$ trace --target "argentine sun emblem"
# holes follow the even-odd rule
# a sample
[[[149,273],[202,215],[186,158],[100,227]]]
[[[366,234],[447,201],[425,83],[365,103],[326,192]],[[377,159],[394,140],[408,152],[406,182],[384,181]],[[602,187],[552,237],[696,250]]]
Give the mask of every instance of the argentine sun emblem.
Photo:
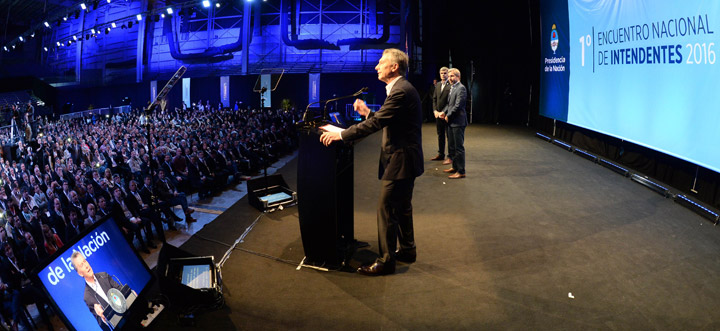
[[[557,49],[559,41],[558,34],[556,29],[557,29],[555,24],[553,24],[552,27],[551,35],[551,39],[550,44],[554,54]]]

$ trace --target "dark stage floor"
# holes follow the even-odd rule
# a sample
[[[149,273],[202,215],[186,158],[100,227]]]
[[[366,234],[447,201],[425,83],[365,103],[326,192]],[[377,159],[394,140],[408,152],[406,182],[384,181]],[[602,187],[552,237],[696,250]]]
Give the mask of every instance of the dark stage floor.
[[[623,177],[534,137],[532,132],[523,129],[473,125],[466,130],[467,179],[447,180],[440,162],[426,161],[426,173],[415,182],[414,208],[418,261],[412,265],[400,264],[396,275],[373,278],[345,272],[322,272],[296,268],[303,255],[296,206],[263,216],[223,267],[226,308],[197,315],[197,326],[203,329],[276,330],[280,329],[335,330],[467,329],[576,330],[599,329],[720,330],[720,285],[720,230],[696,214]],[[355,237],[372,245],[356,253],[356,258],[368,260],[377,249],[376,206],[380,184],[376,181],[379,133],[355,146]],[[214,255],[218,260],[228,248],[206,239],[232,244],[260,214],[244,198],[193,237],[181,248],[198,255]],[[424,125],[424,147],[426,160],[435,155],[435,125]],[[172,311],[166,311],[153,326],[154,330],[177,327]],[[280,170],[293,188],[296,180],[296,161]]]

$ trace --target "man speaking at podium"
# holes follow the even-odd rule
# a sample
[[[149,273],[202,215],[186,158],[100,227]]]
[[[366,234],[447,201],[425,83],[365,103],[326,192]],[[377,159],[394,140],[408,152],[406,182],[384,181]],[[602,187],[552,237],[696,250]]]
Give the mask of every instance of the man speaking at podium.
[[[359,267],[358,272],[365,275],[382,275],[395,273],[395,260],[410,263],[416,261],[416,249],[414,240],[412,210],[411,202],[415,179],[424,172],[421,139],[422,114],[419,93],[404,76],[407,70],[409,59],[405,53],[397,49],[386,49],[375,69],[378,73],[378,79],[386,83],[387,98],[378,111],[373,113],[362,100],[357,99],[354,104],[354,108],[365,120],[340,132],[324,132],[320,138],[321,142],[327,146],[337,140],[350,141],[362,138],[382,129],[383,135],[379,165],[379,179],[383,182],[378,207],[379,257],[374,263]],[[401,247],[396,251],[398,240]]]
[[[71,261],[78,274],[85,279],[86,284],[84,294],[84,300],[90,311],[97,321],[102,330],[110,330],[104,315],[104,308],[113,309],[109,307],[109,300],[106,293],[112,288],[121,290],[122,286],[113,280],[111,276],[104,272],[95,273],[90,265],[81,253],[75,251],[71,256]]]

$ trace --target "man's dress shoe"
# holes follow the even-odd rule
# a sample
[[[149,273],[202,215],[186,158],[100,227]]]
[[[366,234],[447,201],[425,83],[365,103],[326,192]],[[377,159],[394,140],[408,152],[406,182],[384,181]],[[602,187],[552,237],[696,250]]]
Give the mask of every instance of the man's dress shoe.
[[[395,273],[395,261],[389,263],[375,262],[370,265],[362,266],[356,270],[357,272],[364,275],[372,276],[387,275]]]
[[[441,164],[446,165],[452,164],[452,160],[448,158],[449,159],[447,159]]]
[[[449,173],[455,173],[456,171],[455,169],[451,168],[449,169],[442,170],[444,171],[442,172]]]
[[[444,158],[445,157],[439,154],[429,160],[433,161],[442,161]]]
[[[448,176],[448,178],[453,179],[458,179],[465,178],[466,176],[465,174],[455,173],[455,174]]]

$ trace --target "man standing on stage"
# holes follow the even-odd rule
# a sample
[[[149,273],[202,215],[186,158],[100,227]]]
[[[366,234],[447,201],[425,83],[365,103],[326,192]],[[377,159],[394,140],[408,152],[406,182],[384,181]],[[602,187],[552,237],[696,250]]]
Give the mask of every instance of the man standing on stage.
[[[453,173],[447,178],[454,179],[465,178],[465,160],[464,137],[464,132],[467,125],[467,118],[465,108],[467,97],[466,89],[460,81],[460,71],[455,68],[449,69],[449,79],[451,86],[447,104],[441,117],[447,121],[448,125],[448,148],[452,162],[452,167],[443,171],[447,173]]]
[[[397,49],[386,49],[375,68],[378,73],[378,79],[386,83],[387,98],[380,109],[373,113],[362,100],[358,99],[354,104],[355,110],[367,119],[340,132],[324,132],[320,138],[322,143],[328,147],[334,140],[353,141],[367,136],[382,129],[383,133],[379,166],[379,178],[382,182],[377,221],[378,225],[379,257],[374,263],[359,268],[358,272],[365,275],[382,275],[395,273],[395,260],[410,263],[416,261],[416,249],[414,239],[412,209],[411,202],[415,179],[424,172],[421,134],[422,118],[421,102],[418,92],[404,76],[407,70],[409,59],[405,53]],[[396,251],[398,240],[401,247]]]
[[[433,94],[433,113],[436,121],[438,140],[438,154],[430,160],[435,161],[441,161],[445,159],[445,149],[447,126],[448,126],[447,122],[441,115],[447,103],[450,89],[450,84],[448,81],[448,67],[442,67],[439,72],[441,81],[436,84]],[[452,160],[448,159],[443,162],[443,164],[450,164]]]

